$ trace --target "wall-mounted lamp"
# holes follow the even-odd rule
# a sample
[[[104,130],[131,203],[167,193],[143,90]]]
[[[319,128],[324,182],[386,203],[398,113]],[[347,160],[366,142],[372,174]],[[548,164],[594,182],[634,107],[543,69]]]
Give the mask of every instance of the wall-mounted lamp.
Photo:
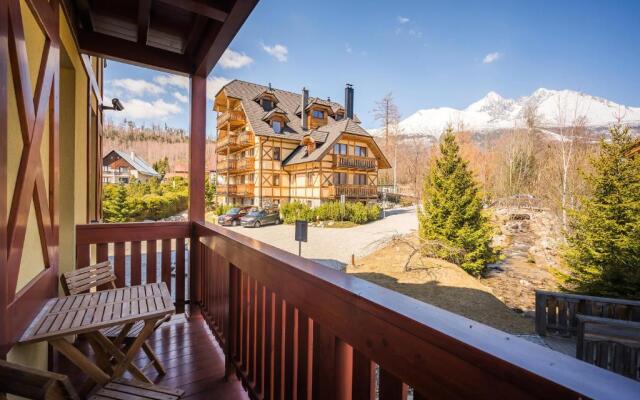
[[[112,99],[112,105],[114,106],[106,106],[103,104],[99,106],[102,111],[107,110],[111,110],[120,111],[124,110],[124,107],[117,97]]]

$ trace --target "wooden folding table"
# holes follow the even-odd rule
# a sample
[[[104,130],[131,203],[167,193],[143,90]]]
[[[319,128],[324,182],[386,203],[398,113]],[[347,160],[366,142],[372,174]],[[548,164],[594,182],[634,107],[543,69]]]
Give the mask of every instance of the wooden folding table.
[[[19,343],[32,343],[46,340],[57,350],[90,376],[92,380],[102,386],[112,379],[121,377],[127,369],[139,380],[150,382],[141,370],[134,365],[132,361],[143,344],[153,332],[157,321],[176,311],[166,284],[162,282],[95,292],[51,299],[44,306],[20,339]],[[118,346],[118,339],[114,343],[103,335],[100,330],[111,326],[124,325],[121,335],[125,335],[134,323],[142,319],[145,325],[133,343],[126,350],[126,355]],[[82,333],[91,341],[98,353],[97,365],[69,342],[64,337]],[[115,366],[108,361],[113,357],[116,361]]]

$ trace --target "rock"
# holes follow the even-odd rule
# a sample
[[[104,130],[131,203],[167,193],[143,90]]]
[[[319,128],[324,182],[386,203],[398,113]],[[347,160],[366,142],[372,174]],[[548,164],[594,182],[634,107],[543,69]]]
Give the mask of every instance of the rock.
[[[524,279],[520,279],[519,282],[522,286],[531,286],[531,283],[528,281]]]

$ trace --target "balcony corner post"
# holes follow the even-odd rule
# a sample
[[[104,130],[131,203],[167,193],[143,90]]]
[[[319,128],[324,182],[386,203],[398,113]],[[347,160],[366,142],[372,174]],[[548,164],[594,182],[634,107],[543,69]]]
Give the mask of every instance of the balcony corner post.
[[[190,81],[190,128],[189,153],[189,221],[204,221],[205,205],[204,187],[205,173],[206,135],[206,90],[207,78],[202,76],[192,75]]]

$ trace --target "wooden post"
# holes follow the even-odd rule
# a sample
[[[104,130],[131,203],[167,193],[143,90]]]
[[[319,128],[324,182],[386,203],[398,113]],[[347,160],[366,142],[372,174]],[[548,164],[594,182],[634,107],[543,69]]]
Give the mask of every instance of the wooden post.
[[[203,221],[205,208],[204,199],[205,160],[206,132],[206,77],[203,77],[195,75],[191,77],[190,106],[191,110],[190,121],[190,137],[189,178],[189,220],[194,221]]]
[[[189,157],[189,209],[188,213],[190,221],[203,221],[205,213],[205,195],[204,191],[206,142],[206,77],[194,75],[190,80],[191,84],[190,97],[190,128]],[[192,234],[190,238],[189,283],[190,290],[189,297],[191,308],[197,305],[201,299],[200,286],[200,280],[199,249],[199,238]]]

